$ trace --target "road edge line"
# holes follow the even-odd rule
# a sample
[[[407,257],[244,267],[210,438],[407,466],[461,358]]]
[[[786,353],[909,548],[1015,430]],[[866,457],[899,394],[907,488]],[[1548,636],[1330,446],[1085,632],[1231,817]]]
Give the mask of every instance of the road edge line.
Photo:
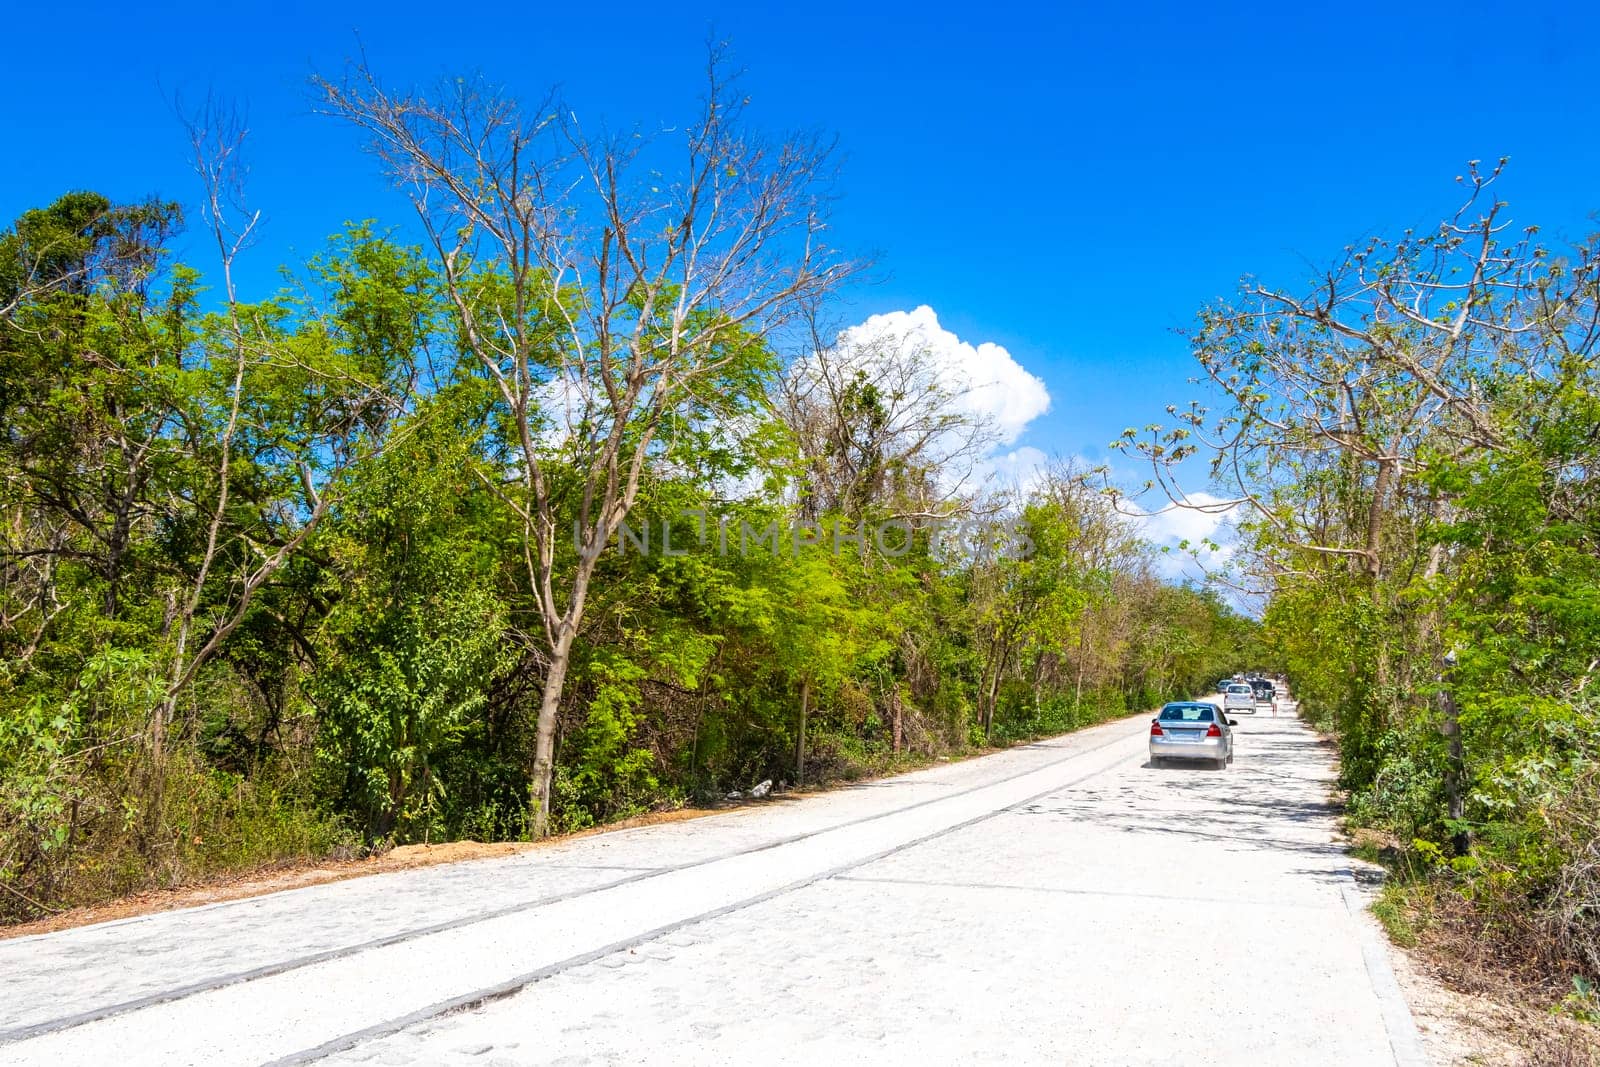
[[[439,1017],[472,1010],[509,997],[545,979],[612,954],[653,941],[687,927],[710,921],[835,878],[845,873],[1016,810],[1020,807],[1108,772],[1128,757],[1118,757],[1109,763],[1064,782],[1058,782],[1037,793],[862,857],[704,912],[692,915],[544,966],[488,987],[447,999],[400,1016],[266,1062],[262,1067],[298,1067],[394,1034]],[[1061,759],[1026,773],[1045,773],[1067,761]],[[1077,755],[1090,755],[1118,742],[1109,742]],[[1017,775],[992,784],[1003,785],[1027,775]],[[1138,739],[1136,733],[1118,741]]]
[[[1340,887],[1341,898],[1357,929],[1359,944],[1370,984],[1377,1000],[1395,1064],[1399,1067],[1431,1067],[1432,1062],[1424,1050],[1415,1018],[1390,964],[1387,944],[1366,902],[1359,894],[1354,873],[1349,867],[1341,870],[1344,882]]]
[[[1000,778],[816,830],[800,832],[759,844],[673,865],[650,868],[593,887],[563,891],[525,901],[312,954],[215,977],[65,1017],[0,1030],[0,1048],[213,991],[382,948],[562,902],[579,897],[803,841],[831,831],[863,824],[957,798],[1052,768],[1105,749],[1128,739],[1120,736],[1098,742],[1033,768],[1009,773]],[[138,921],[183,910],[201,911],[277,894],[266,894],[261,897],[224,901],[197,907],[114,920],[104,925]],[[1134,714],[1030,743],[1036,745],[1078,736],[1103,726],[1125,723],[1142,713]],[[491,857],[460,861],[464,863],[495,863],[511,857]],[[286,894],[316,889],[331,882],[279,891]],[[1029,746],[1015,746],[988,755],[1002,755]],[[386,870],[367,877],[380,877],[407,872]],[[46,939],[54,934],[27,935]],[[23,942],[29,938],[16,938],[11,943]]]

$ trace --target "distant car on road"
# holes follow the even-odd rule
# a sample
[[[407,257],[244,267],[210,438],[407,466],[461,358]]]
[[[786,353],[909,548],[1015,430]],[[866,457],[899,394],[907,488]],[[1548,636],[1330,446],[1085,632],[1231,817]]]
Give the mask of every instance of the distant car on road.
[[[1235,682],[1229,684],[1223,691],[1223,706],[1228,711],[1238,711],[1254,714],[1256,710],[1256,695],[1253,686],[1245,682]]]
[[[1275,687],[1273,683],[1263,678],[1255,678],[1250,680],[1248,684],[1253,688],[1255,702],[1260,703],[1270,704],[1274,698]]]
[[[1234,754],[1232,727],[1236,724],[1215,704],[1194,702],[1174,702],[1166,704],[1152,721],[1149,736],[1149,753],[1152,766],[1159,766],[1164,760],[1203,761],[1220,770],[1232,762]]]

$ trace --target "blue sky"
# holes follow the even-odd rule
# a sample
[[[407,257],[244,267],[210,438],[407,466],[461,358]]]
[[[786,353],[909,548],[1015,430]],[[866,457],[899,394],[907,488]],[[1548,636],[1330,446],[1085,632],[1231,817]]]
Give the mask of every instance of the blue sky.
[[[999,344],[1048,386],[1052,410],[1029,425],[1019,444],[1097,458],[1123,426],[1147,423],[1191,394],[1189,355],[1172,330],[1248,273],[1288,286],[1362,234],[1430,223],[1452,208],[1465,159],[1512,157],[1502,190],[1520,221],[1541,223],[1552,238],[1585,234],[1600,203],[1600,87],[1591,57],[1600,15],[1580,4],[1341,6],[1335,9],[1155,5],[1077,12],[1000,4],[791,7],[595,4],[490,6],[283,4],[38,6],[6,16],[7,64],[0,72],[8,106],[0,116],[0,214],[8,219],[71,188],[192,200],[196,189],[169,97],[214,91],[247,104],[253,137],[251,197],[268,219],[249,280],[265,288],[277,263],[301,261],[347,218],[408,219],[349,130],[311,114],[305,82],[311,71],[336,72],[360,41],[373,65],[394,83],[478,70],[532,98],[557,83],[588,112],[615,125],[676,122],[697,93],[707,34],[730,39],[762,126],[836,131],[846,156],[836,233],[848,247],[882,254],[878,279],[845,294],[841,320],[928,305],[963,342]],[[192,262],[207,267],[205,243],[191,235]]]

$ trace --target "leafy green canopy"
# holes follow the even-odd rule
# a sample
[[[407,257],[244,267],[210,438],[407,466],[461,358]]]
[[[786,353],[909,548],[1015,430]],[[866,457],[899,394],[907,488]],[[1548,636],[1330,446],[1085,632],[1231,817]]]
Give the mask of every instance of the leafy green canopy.
[[[168,261],[177,209],[73,193],[0,235],[0,916],[20,917],[134,888],[266,863],[407,841],[528,835],[529,769],[548,654],[534,548],[548,542],[557,575],[579,563],[571,526],[581,513],[600,397],[560,385],[566,340],[529,308],[531,446],[549,480],[549,539],[528,538],[521,426],[490,367],[463,342],[449,294],[424,255],[369,224],[352,225],[266,299],[229,306],[198,272]],[[1150,552],[1079,473],[1059,472],[1016,508],[1036,549],[1028,558],[940,550],[924,531],[881,547],[861,530],[901,516],[939,476],[926,454],[890,447],[872,425],[896,398],[848,390],[828,412],[812,397],[804,416],[853,447],[813,453],[782,400],[786,370],[771,346],[747,330],[718,328],[709,366],[668,408],[651,436],[625,436],[616,455],[643,470],[630,527],[653,538],[647,554],[618,537],[598,556],[557,722],[553,822],[571,829],[752,786],[872,773],[969,747],[1073,728],[1174,696],[1192,696],[1247,657],[1253,627],[1211,594],[1157,580]],[[462,287],[489,314],[505,280],[474,268]],[[919,425],[951,429],[960,413],[930,406]],[[880,457],[862,479],[840,474],[869,452]],[[786,534],[740,547],[740,527]]]

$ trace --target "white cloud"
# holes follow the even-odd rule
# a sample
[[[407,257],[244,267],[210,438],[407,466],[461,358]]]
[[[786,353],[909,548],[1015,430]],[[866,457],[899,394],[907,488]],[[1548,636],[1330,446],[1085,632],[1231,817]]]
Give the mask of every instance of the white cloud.
[[[1139,519],[1146,537],[1158,543],[1177,543],[1183,540],[1196,541],[1202,538],[1215,536],[1231,516],[1233,509],[1218,511],[1204,511],[1175,506],[1166,510],[1148,513]],[[1201,492],[1189,494],[1190,502],[1207,507],[1223,504],[1223,499]]]
[[[537,410],[544,420],[535,428],[535,436],[542,447],[553,450],[563,445],[572,435],[574,427],[582,421],[588,410],[594,406],[588,402],[592,395],[583,382],[571,375],[557,375],[541,383],[534,383],[532,390]]]
[[[976,473],[977,480],[997,488],[1015,490],[1020,495],[1025,495],[1042,481],[1050,458],[1041,450],[1031,446],[1022,446],[1006,453],[992,456],[980,461]]]
[[[896,346],[901,354],[918,356],[933,371],[940,384],[959,399],[959,406],[992,422],[1004,445],[1015,442],[1030,422],[1048,411],[1051,401],[1044,382],[1021,366],[1003,346],[988,341],[973,345],[941,326],[933,309],[924,304],[911,311],[894,311],[869,317],[865,322],[842,331],[838,338],[841,347],[862,351],[886,343]]]
[[[1188,494],[1189,501],[1208,510],[1174,506],[1144,514],[1136,519],[1142,536],[1160,548],[1168,549],[1158,557],[1158,570],[1169,579],[1202,579],[1208,571],[1216,571],[1226,564],[1233,555],[1231,522],[1237,507],[1223,507],[1227,502],[1222,498],[1202,492]],[[1214,550],[1203,543],[1208,540],[1220,546]],[[1188,549],[1180,547],[1187,541]]]

